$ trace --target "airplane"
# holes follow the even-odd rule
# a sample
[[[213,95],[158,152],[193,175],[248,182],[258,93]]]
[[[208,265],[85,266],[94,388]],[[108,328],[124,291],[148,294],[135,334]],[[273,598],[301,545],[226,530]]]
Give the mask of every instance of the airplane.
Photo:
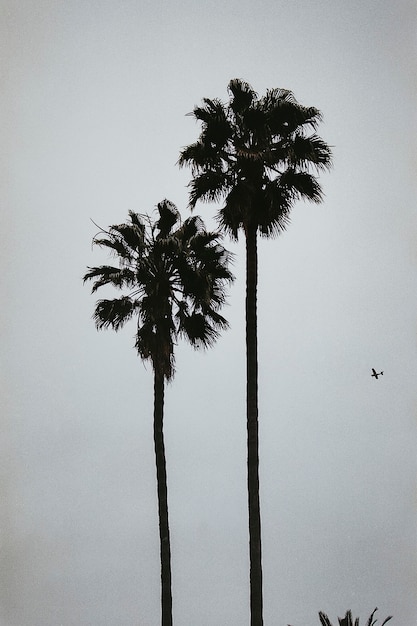
[[[382,371],[378,373],[376,372],[374,368],[372,368],[372,372],[371,376],[376,378],[377,380],[379,376],[383,375],[384,372]]]

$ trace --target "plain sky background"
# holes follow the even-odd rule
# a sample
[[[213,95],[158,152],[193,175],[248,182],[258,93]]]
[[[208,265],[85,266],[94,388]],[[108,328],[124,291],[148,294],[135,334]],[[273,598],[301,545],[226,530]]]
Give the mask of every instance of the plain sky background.
[[[176,168],[180,148],[197,139],[199,128],[187,114],[204,97],[227,98],[227,82],[236,76],[247,81],[262,95],[270,87],[290,88],[301,103],[318,107],[325,117],[318,133],[334,148],[334,170],[320,177],[326,196],[322,206],[298,204],[286,234],[260,244],[259,297],[260,434],[265,626],[317,626],[319,609],[334,619],[349,609],[365,620],[376,605],[380,619],[393,613],[393,626],[410,626],[417,622],[416,489],[417,450],[416,343],[417,336],[416,95],[417,8],[413,0],[94,0],[3,0],[1,4],[1,94],[2,116],[1,229],[2,431],[0,447],[0,496],[1,626],[158,626],[160,618],[159,555],[152,428],[152,374],[134,354],[134,325],[119,333],[96,332],[91,317],[95,300],[81,280],[87,266],[108,262],[104,253],[91,249],[92,219],[103,226],[124,221],[129,209],[148,213],[166,196],[186,215],[188,171]],[[195,353],[187,345],[177,348],[177,376],[166,392],[166,442],[172,551],[175,626],[243,626],[249,622],[246,474],[244,327],[244,246],[226,243],[236,253],[235,280],[225,313],[232,327],[209,353]],[[197,210],[210,226],[217,207],[201,205]],[[372,366],[385,372],[378,382],[370,377]]]

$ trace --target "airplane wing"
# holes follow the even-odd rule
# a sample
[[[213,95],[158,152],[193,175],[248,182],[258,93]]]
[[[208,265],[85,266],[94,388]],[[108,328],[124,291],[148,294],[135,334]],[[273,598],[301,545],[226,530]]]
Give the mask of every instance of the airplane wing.
[[[373,375],[375,375],[376,377],[377,374],[374,368],[372,368]]]

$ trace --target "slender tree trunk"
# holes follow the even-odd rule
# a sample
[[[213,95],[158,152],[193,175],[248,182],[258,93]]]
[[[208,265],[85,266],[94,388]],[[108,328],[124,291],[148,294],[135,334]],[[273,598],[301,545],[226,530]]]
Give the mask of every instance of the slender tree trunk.
[[[246,230],[246,341],[247,375],[247,451],[249,530],[250,586],[250,596],[251,626],[263,626],[262,568],[261,555],[261,529],[259,487],[259,447],[258,424],[258,374],[257,351],[257,227],[249,225]]]
[[[162,610],[161,623],[162,626],[172,626],[172,602],[171,579],[171,564],[170,539],[168,517],[167,483],[166,464],[163,431],[164,384],[164,377],[154,369],[154,439],[156,463],[159,524],[160,546],[161,574],[161,606]]]

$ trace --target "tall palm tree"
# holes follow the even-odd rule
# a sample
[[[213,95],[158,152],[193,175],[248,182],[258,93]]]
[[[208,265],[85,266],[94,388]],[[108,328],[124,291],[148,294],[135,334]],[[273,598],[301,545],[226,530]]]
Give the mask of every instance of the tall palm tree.
[[[225,286],[233,278],[228,266],[230,255],[219,242],[219,234],[207,231],[200,217],[192,217],[181,223],[178,211],[171,202],[165,200],[157,205],[159,216],[154,222],[149,216],[129,212],[129,221],[101,231],[92,243],[109,249],[119,261],[119,267],[105,265],[92,268],[85,274],[84,281],[93,280],[93,293],[103,286],[111,285],[125,292],[121,297],[110,300],[105,299],[97,301],[94,313],[95,323],[98,329],[110,327],[117,331],[132,317],[137,316],[136,349],[142,359],[151,363],[154,374],[154,443],[156,463],[160,545],[162,626],[172,626],[171,560],[168,515],[167,482],[163,427],[165,381],[169,381],[174,375],[174,347],[179,337],[185,337],[194,348],[209,347],[229,324],[218,312],[225,300]]]
[[[246,343],[247,365],[247,465],[249,526],[250,588],[251,626],[263,626],[262,589],[261,530],[259,495],[258,396],[257,329],[257,236],[270,237],[279,234],[288,223],[290,211],[296,201],[302,199],[320,202],[323,195],[315,174],[331,166],[331,150],[315,131],[322,117],[318,109],[300,105],[289,90],[271,89],[260,99],[250,85],[236,78],[228,84],[229,102],[224,103],[218,99],[204,99],[202,105],[194,108],[193,115],[203,128],[198,140],[181,151],[178,165],[191,167],[193,177],[190,183],[190,206],[192,210],[198,201],[224,201],[218,215],[220,226],[236,241],[239,233],[243,231],[246,241]]]

